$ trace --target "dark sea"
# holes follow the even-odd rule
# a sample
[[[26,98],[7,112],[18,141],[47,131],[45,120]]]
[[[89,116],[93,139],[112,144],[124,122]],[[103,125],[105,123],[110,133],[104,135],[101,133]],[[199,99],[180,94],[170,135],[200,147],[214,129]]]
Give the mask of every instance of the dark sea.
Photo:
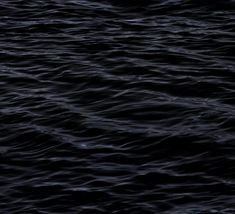
[[[235,214],[235,0],[229,0],[100,0],[1,0],[0,5],[0,214],[179,214]]]

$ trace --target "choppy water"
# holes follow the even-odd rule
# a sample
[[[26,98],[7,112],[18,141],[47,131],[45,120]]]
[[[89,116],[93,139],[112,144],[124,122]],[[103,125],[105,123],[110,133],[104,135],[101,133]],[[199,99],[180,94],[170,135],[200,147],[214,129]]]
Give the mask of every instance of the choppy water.
[[[235,62],[234,58],[235,20],[235,2],[227,0],[222,1],[202,0],[155,0],[121,1],[75,0],[71,1],[61,0],[48,1],[4,0],[0,2],[0,197],[0,213],[65,213],[98,214],[102,213],[125,214],[138,214],[159,213],[168,214],[235,213],[235,147]]]

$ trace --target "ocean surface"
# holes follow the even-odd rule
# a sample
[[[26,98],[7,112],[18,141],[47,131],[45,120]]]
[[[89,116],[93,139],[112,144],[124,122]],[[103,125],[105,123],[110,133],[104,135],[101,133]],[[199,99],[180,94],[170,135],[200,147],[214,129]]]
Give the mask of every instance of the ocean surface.
[[[71,214],[235,214],[235,19],[235,0],[138,0],[134,1],[100,0],[1,0],[0,5],[0,214],[54,214],[58,213]]]

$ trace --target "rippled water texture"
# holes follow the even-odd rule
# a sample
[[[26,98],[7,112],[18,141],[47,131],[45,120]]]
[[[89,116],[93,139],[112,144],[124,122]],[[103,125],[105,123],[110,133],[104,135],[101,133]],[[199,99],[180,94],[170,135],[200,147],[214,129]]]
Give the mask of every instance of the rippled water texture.
[[[0,197],[0,214],[33,213],[48,214],[55,213],[104,214],[206,214],[210,213],[229,214],[235,213],[235,104],[235,59],[234,55],[235,41],[235,2],[227,0],[222,1],[202,0],[139,0],[135,1],[83,0],[46,0],[1,0],[0,5]]]

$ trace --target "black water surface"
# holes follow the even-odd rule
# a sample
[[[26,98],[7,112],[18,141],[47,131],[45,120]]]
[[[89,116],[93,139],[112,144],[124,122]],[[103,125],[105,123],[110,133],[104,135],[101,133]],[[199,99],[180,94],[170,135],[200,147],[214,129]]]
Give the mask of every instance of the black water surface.
[[[139,0],[135,1],[99,0],[1,0],[0,5],[0,195],[0,213],[38,213],[125,214],[140,214],[157,213],[170,214],[235,213],[235,82],[235,59],[234,55],[235,41],[235,2],[227,0],[220,1],[204,0]]]

